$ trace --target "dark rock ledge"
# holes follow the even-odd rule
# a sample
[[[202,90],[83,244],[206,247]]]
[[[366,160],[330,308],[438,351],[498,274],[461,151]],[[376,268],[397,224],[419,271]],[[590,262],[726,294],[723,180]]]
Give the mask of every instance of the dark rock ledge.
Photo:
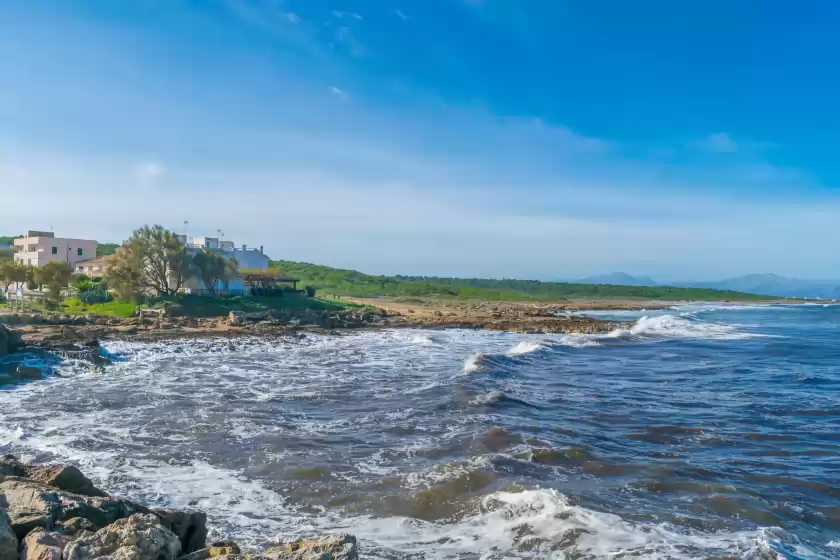
[[[298,540],[272,545],[262,552],[244,552],[231,540],[207,544],[206,516],[203,512],[171,509],[151,509],[101,491],[74,466],[60,465],[30,465],[22,463],[13,455],[0,458],[0,560],[205,560],[211,558],[222,560],[358,560],[356,537],[344,534],[329,535],[309,540]]]

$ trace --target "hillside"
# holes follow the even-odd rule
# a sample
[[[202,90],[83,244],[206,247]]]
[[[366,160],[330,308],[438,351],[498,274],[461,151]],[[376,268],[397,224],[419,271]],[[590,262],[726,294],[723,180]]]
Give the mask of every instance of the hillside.
[[[628,299],[674,301],[757,301],[773,299],[771,297],[732,291],[723,291],[700,288],[682,288],[662,286],[620,286],[520,280],[464,279],[454,278],[389,276],[369,275],[356,271],[291,261],[272,261],[271,266],[300,279],[302,284],[317,287],[323,295],[334,294],[357,297],[396,296],[423,297],[445,297],[468,299],[519,301],[525,300],[544,301],[567,299],[608,300]]]

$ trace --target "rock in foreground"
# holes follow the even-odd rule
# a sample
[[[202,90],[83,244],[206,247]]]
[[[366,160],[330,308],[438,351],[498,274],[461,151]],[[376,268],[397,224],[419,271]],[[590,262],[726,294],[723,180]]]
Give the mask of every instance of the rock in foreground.
[[[207,545],[206,515],[202,512],[167,509],[154,510],[118,497],[111,496],[99,489],[75,467],[30,465],[23,463],[13,456],[0,457],[0,560],[206,560],[213,557],[222,560],[358,560],[358,550],[355,537],[348,535],[332,535],[310,540],[300,540],[272,546],[262,553],[243,553],[232,540]]]

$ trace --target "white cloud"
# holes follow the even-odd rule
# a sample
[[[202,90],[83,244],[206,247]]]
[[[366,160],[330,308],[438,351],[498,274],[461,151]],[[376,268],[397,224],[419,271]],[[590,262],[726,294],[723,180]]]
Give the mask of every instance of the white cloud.
[[[284,14],[287,20],[291,23],[295,25],[299,24],[301,22],[301,18],[296,14],[291,12],[288,12]]]
[[[336,86],[329,86],[329,92],[341,101],[345,101],[348,99],[348,95],[346,91]]]
[[[138,225],[158,223],[174,229],[188,218],[191,230],[213,232],[220,228],[235,242],[265,246],[271,256],[357,268],[373,272],[550,278],[575,277],[594,271],[647,263],[686,277],[705,278],[766,270],[789,275],[821,275],[820,257],[840,243],[840,231],[832,227],[840,218],[827,204],[788,205],[785,201],[753,203],[722,198],[682,196],[664,200],[659,193],[629,192],[617,187],[607,191],[570,183],[551,195],[566,200],[566,207],[526,209],[511,191],[505,205],[493,189],[485,189],[486,202],[455,185],[433,185],[420,176],[403,182],[351,179],[345,175],[281,169],[260,171],[169,167],[152,182],[115,191],[114,185],[123,183],[125,166],[119,161],[78,159],[74,157],[19,157],[0,161],[0,183],[8,186],[0,212],[0,223],[11,231],[25,230],[35,223],[49,223],[68,235],[119,241]],[[608,212],[610,207],[638,208],[650,206],[659,217],[642,219],[632,211],[620,216]],[[579,214],[572,208],[585,200],[603,213]],[[308,232],[289,241],[289,233],[279,235],[275,224],[283,223],[285,232]],[[124,199],[132,199],[132,213],[124,212]]]
[[[397,16],[404,21],[406,21],[409,19],[407,15],[400,10],[398,9],[397,9],[394,11]]]
[[[160,179],[165,174],[166,170],[163,164],[155,161],[149,161],[137,165],[134,172],[137,179],[143,182],[154,182]]]
[[[709,151],[717,153],[733,153],[738,151],[738,146],[728,133],[724,132],[720,132],[711,134],[698,144],[702,147]]]

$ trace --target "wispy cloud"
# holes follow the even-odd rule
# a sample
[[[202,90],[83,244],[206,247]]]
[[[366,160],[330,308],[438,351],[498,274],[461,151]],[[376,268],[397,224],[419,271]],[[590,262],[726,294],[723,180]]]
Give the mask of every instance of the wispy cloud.
[[[346,91],[338,87],[333,85],[334,86],[329,86],[328,91],[335,97],[341,101],[345,101],[348,99],[348,95]]]
[[[393,11],[398,17],[404,21],[407,21],[409,18],[405,13],[398,9],[397,9]]]
[[[733,153],[738,151],[739,147],[727,132],[720,132],[710,134],[701,140],[695,143],[695,145],[702,149],[716,153]]]

